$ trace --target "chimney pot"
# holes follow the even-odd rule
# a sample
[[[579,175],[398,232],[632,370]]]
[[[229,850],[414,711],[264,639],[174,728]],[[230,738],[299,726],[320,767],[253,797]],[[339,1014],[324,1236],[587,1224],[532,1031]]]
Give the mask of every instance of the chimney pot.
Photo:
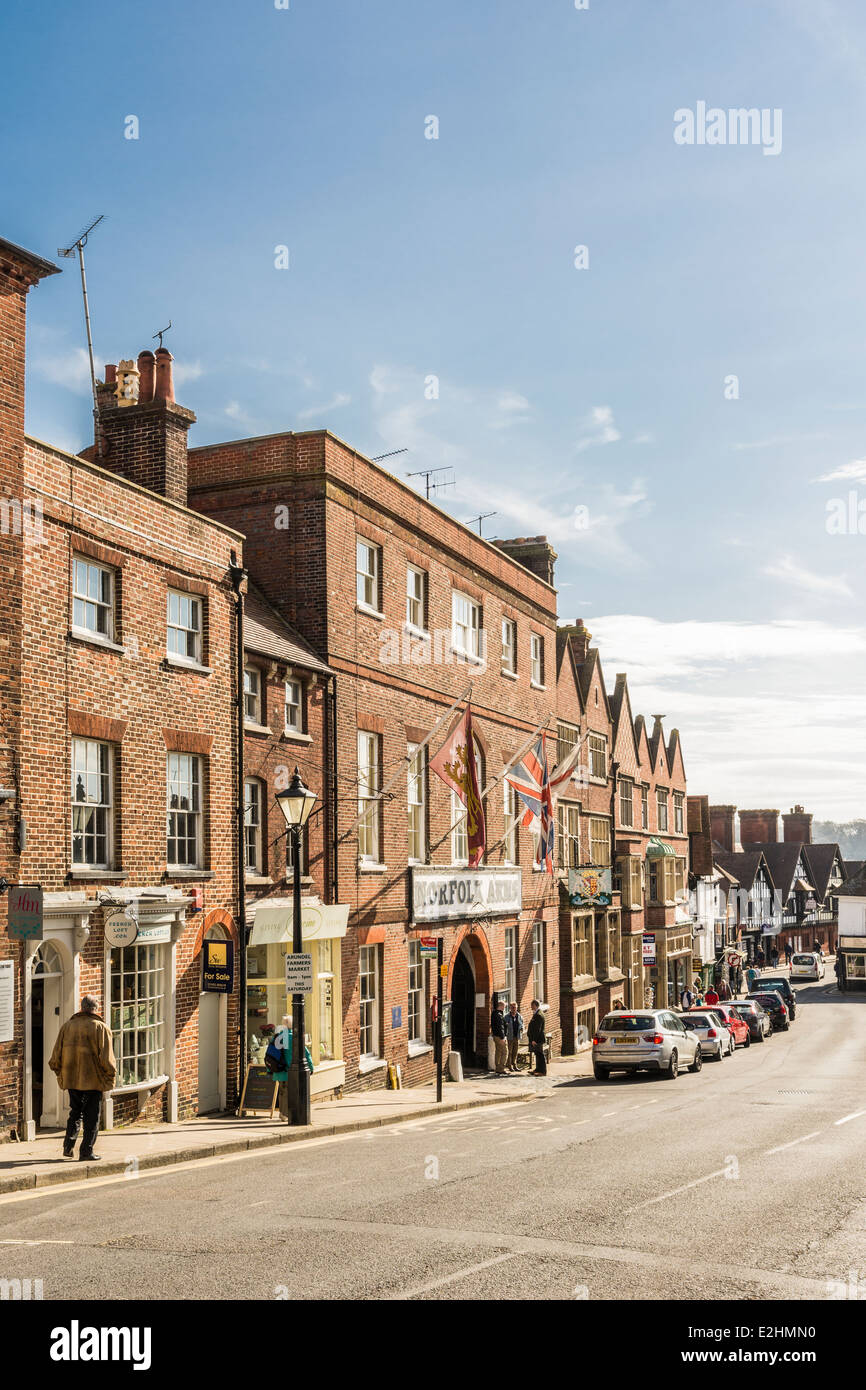
[[[174,392],[172,366],[173,356],[167,348],[162,347],[157,349],[155,356],[156,372],[154,399],[173,403],[175,399]]]
[[[116,364],[106,364],[105,367],[104,384],[112,387],[116,385],[116,375],[117,369]]]
[[[138,357],[138,368],[140,376],[139,393],[139,403],[146,403],[152,401],[154,397],[155,365],[154,353],[149,350],[143,350]]]

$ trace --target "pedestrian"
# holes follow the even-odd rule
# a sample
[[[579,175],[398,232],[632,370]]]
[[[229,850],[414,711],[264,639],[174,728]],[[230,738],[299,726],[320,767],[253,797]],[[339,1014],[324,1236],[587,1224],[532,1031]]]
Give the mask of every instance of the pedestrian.
[[[779,959],[779,951],[778,946],[774,945],[771,950],[771,965],[774,970],[778,969]]]
[[[813,943],[813,951],[823,960],[823,949],[820,942],[816,939]]]
[[[80,1125],[83,1133],[78,1157],[82,1161],[100,1161],[101,1156],[94,1153],[99,1124],[99,1113],[102,1095],[114,1088],[116,1077],[116,1062],[110,1032],[98,1012],[98,1002],[91,994],[82,997],[80,1010],[61,1026],[48,1066],[55,1073],[59,1087],[68,1092],[70,1106],[62,1152],[64,1158],[72,1158]]]
[[[743,989],[743,971],[741,966],[737,966],[735,973],[735,997],[739,998]]]
[[[518,1009],[517,1003],[512,1001],[509,1006],[509,1010],[505,1017],[506,1034],[508,1049],[506,1069],[514,1074],[518,1071],[517,1060],[519,1043],[524,1031],[524,1020]]]
[[[746,972],[746,976],[747,988],[750,993],[754,990],[756,982],[758,978],[758,973],[755,968],[754,965],[750,964]]]
[[[705,1001],[706,1005],[711,1006],[719,1002],[719,995],[713,985],[705,992]]]
[[[687,1011],[694,1005],[694,995],[688,985],[684,985],[680,995],[680,1005],[683,1012]]]
[[[505,1006],[505,999],[498,995],[496,1003],[491,1015],[491,1034],[494,1040],[494,1065],[496,1075],[505,1075],[508,1055],[508,1045],[504,1012]]]
[[[539,1001],[534,999],[531,1003],[533,1014],[527,1029],[527,1035],[531,1054],[535,1056],[535,1069],[530,1071],[530,1075],[542,1076],[547,1074],[546,1060],[544,1051],[546,1040],[546,1032],[544,1015],[541,1010]]]
[[[786,941],[784,948],[785,958],[787,967],[790,967],[793,953],[793,946],[790,941]]]
[[[837,946],[837,953],[834,968],[837,980],[837,989],[841,992],[845,992],[845,963],[843,955],[840,953]]]
[[[729,984],[723,976],[718,985],[718,990],[719,1000],[727,1002],[732,998],[732,992]]]

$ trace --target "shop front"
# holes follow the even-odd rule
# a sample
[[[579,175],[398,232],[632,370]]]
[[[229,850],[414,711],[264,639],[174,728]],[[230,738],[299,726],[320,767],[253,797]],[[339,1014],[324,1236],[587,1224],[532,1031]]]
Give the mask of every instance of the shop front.
[[[325,905],[315,898],[303,898],[302,903],[302,937],[304,950],[312,955],[314,991],[305,998],[306,1042],[313,1059],[312,1098],[332,1093],[346,1083],[342,1044],[342,987],[341,964],[342,939],[346,935],[349,905]],[[262,1065],[269,1040],[292,1010],[292,999],[286,988],[286,955],[292,953],[293,923],[293,900],[271,898],[248,905],[247,912],[252,924],[247,957],[246,1039],[248,1064]]]
[[[644,1004],[648,1007],[665,1008],[679,1008],[681,992],[687,984],[691,987],[694,978],[691,924],[655,928],[647,932],[645,938],[651,935],[654,939],[651,947],[648,942],[644,959],[648,962]]]

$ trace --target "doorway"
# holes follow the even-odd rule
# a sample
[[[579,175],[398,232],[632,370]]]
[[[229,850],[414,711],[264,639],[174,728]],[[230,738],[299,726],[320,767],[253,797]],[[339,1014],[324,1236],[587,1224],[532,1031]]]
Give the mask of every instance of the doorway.
[[[65,1122],[65,1107],[64,1097],[48,1064],[62,1023],[64,972],[62,956],[52,942],[46,940],[38,948],[31,962],[31,1046],[32,1088],[32,1120],[37,1128],[58,1128]]]
[[[475,981],[473,969],[462,948],[455,957],[452,981],[452,1051],[460,1052],[465,1068],[475,1061]]]
[[[226,1050],[227,998],[225,994],[201,990],[199,999],[198,1022],[198,1114],[204,1114],[224,1109],[226,1104],[225,1088],[226,1084],[225,1064]],[[204,940],[217,941],[228,941],[228,935],[221,925],[215,924],[206,931]]]

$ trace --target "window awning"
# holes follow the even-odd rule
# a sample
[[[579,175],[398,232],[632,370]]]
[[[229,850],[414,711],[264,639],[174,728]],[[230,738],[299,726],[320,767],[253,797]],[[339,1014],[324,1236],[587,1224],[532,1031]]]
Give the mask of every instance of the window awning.
[[[649,859],[660,859],[666,857],[677,857],[674,848],[656,836],[651,836],[647,847],[646,856]]]
[[[249,941],[250,946],[288,942],[293,937],[293,905],[291,899],[273,899],[258,903],[255,908],[254,921]],[[337,904],[329,906],[308,898],[302,900],[302,937],[304,941],[345,937],[347,929],[349,906]]]

